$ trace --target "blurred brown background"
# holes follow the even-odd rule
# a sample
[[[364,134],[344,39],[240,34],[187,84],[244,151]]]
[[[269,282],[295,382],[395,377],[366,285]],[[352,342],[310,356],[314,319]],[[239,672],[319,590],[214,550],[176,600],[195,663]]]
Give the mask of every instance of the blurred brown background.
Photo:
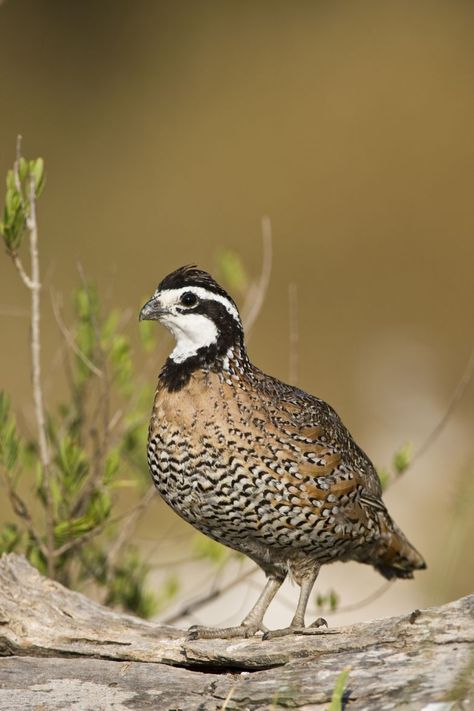
[[[77,281],[78,259],[109,303],[136,310],[167,272],[190,261],[213,272],[219,250],[228,246],[238,251],[251,274],[257,275],[261,264],[260,219],[266,213],[273,219],[274,261],[270,290],[250,341],[250,356],[261,368],[288,380],[289,343],[288,284],[297,284],[300,386],[330,401],[377,466],[386,465],[403,441],[419,445],[442,416],[469,357],[473,342],[474,172],[474,3],[460,0],[312,1],[184,0],[180,2],[117,0],[8,0],[0,6],[0,176],[13,161],[16,134],[22,133],[25,154],[46,158],[48,182],[39,213],[43,282],[68,295]],[[371,606],[338,617],[343,621],[408,610],[470,593],[474,580],[474,465],[473,436],[474,386],[472,382],[439,439],[385,498],[396,520],[426,557],[430,568],[413,582],[399,582]],[[1,388],[6,388],[27,420],[30,412],[27,295],[7,258],[0,259]],[[353,564],[327,567],[320,576],[319,590],[336,587],[346,605],[372,593],[382,581],[372,570]],[[141,534],[150,556],[158,558],[155,580],[176,556],[172,543],[164,554],[152,541],[163,541],[158,519],[175,532],[181,553],[189,530],[158,501]],[[50,403],[61,389],[52,366],[58,346],[57,330],[46,295],[43,310],[45,380]],[[236,610],[232,595],[201,611],[198,621],[219,623]],[[206,564],[189,564],[177,572],[195,591],[210,579]],[[285,621],[289,613],[282,601],[273,606],[269,624]],[[256,593],[251,587],[244,602],[248,607]],[[282,596],[295,597],[290,586]]]

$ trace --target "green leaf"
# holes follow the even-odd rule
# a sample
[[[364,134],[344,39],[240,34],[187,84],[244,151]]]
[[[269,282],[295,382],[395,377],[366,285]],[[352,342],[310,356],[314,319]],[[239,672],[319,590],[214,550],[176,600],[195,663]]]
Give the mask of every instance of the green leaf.
[[[242,292],[246,290],[248,286],[248,278],[241,259],[238,253],[231,249],[222,249],[217,257],[218,269],[225,284],[233,291]]]
[[[120,314],[118,310],[114,308],[110,313],[105,320],[102,329],[101,337],[102,341],[102,345],[104,349],[110,348],[111,341],[115,335],[117,331],[120,321]]]
[[[215,565],[220,566],[227,560],[230,554],[228,549],[219,543],[198,532],[193,539],[193,551],[198,558],[206,559]]]
[[[330,609],[333,613],[334,612],[336,611],[339,605],[340,597],[335,590],[331,589],[329,593],[329,601]]]
[[[176,595],[180,589],[180,584],[178,578],[173,574],[168,576],[162,586],[160,587],[156,596],[156,611],[157,611],[165,607]]]
[[[17,549],[21,542],[22,538],[22,533],[14,523],[6,523],[0,531],[0,554],[13,552]]]
[[[54,525],[54,536],[58,544],[71,540],[91,531],[95,526],[94,520],[89,517],[84,516],[76,518],[62,521]]]
[[[54,528],[54,535],[57,542],[60,543],[68,541],[88,533],[94,529],[99,527],[109,516],[111,508],[111,502],[108,492],[104,491],[95,491],[92,495],[86,511],[84,515],[73,518],[67,518],[57,523]]]
[[[9,416],[10,404],[10,399],[4,391],[0,391],[0,431],[6,422]]]
[[[82,321],[91,322],[91,320],[98,316],[98,300],[96,291],[94,286],[88,284],[77,289],[74,294],[74,304],[77,317]]]
[[[17,462],[20,451],[20,442],[17,433],[15,420],[10,414],[10,403],[9,399],[4,392],[0,392],[0,461],[3,465],[9,474],[11,474]]]
[[[326,610],[333,612],[337,609],[340,600],[339,596],[334,589],[330,589],[328,593],[325,594],[319,593],[316,596],[316,604],[319,610],[323,611]]]
[[[7,172],[6,180],[6,184],[7,190],[16,190],[16,186],[14,173],[13,169],[9,169]]]
[[[145,352],[150,352],[154,350],[156,343],[156,325],[151,321],[146,320],[139,322],[139,335],[142,346]]]
[[[5,202],[2,226],[2,233],[6,246],[9,251],[15,251],[20,245],[26,226],[26,217],[21,196],[18,192],[15,184],[12,171],[9,171],[11,178],[7,180],[7,189],[5,197]]]
[[[395,454],[393,460],[393,465],[397,475],[403,474],[409,466],[413,456],[413,447],[411,443],[407,441]]]
[[[104,465],[103,482],[106,486],[111,484],[115,477],[119,469],[120,462],[121,456],[121,448],[122,447],[118,446],[111,450],[110,450],[106,457]]]
[[[117,384],[124,395],[129,395],[133,389],[132,382],[133,367],[131,357],[131,351],[129,343],[126,337],[122,334],[116,334],[111,341],[109,353],[109,358],[114,378]]]
[[[30,173],[33,177],[35,181],[35,188],[37,195],[39,189],[43,183],[44,175],[44,161],[41,157],[34,160],[30,162]]]
[[[37,547],[36,543],[30,541],[28,548],[26,552],[26,556],[30,563],[39,570],[39,572],[46,576],[47,573],[47,566],[44,557],[41,552]]]
[[[328,711],[342,711],[343,707],[343,698],[345,691],[346,684],[348,679],[351,668],[349,667],[340,673],[336,681],[332,696],[330,705]]]
[[[22,182],[26,179],[28,172],[28,164],[25,158],[24,157],[20,157],[18,167],[18,171],[19,177]]]
[[[388,487],[391,478],[388,470],[384,468],[378,468],[377,471],[383,492]]]
[[[63,494],[69,498],[75,494],[81,488],[83,481],[87,475],[89,470],[89,462],[86,454],[82,448],[68,434],[59,440],[55,461],[61,476],[61,480],[63,487]]]
[[[110,572],[107,582],[108,592],[106,600],[106,604],[120,605],[124,609],[131,611],[144,618],[150,618],[158,610],[158,601],[156,597],[145,589],[145,580],[149,571],[149,567],[141,561],[135,548],[131,546],[126,553],[121,564],[117,566]],[[177,589],[177,581],[169,580],[165,583],[164,596],[167,600]]]

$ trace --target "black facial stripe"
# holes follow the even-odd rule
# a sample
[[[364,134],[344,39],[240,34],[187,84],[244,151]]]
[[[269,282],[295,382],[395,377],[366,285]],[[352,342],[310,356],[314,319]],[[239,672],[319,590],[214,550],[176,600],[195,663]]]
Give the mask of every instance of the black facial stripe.
[[[181,314],[186,314],[195,313],[199,312],[197,311],[199,304],[199,303],[194,306],[190,307],[182,306],[176,306],[176,311]]]
[[[176,311],[184,316],[188,314],[199,314],[209,319],[215,324],[217,331],[217,341],[208,346],[199,348],[197,352],[180,363],[175,363],[170,357],[167,361],[160,374],[160,379],[169,390],[178,390],[188,382],[192,372],[200,368],[207,368],[222,367],[222,360],[231,347],[236,346],[240,349],[244,350],[243,331],[241,325],[227,310],[223,303],[210,299],[203,299],[191,308],[176,306]]]
[[[180,304],[175,306],[176,312],[184,315],[189,314],[197,314],[205,316],[214,321],[219,331],[221,330],[228,331],[231,323],[240,333],[241,329],[240,324],[221,302],[216,301],[212,299],[201,299],[194,306],[187,307]]]

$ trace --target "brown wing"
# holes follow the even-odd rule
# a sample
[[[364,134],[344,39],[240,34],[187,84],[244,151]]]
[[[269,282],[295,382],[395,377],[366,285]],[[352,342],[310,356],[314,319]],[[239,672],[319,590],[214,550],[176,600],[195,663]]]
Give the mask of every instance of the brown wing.
[[[318,541],[322,534],[350,544],[346,551],[353,550],[363,559],[369,546],[380,537],[381,532],[391,528],[391,520],[381,499],[381,488],[377,473],[367,456],[356,444],[336,413],[326,402],[254,370],[255,381],[251,390],[246,392],[251,401],[244,396],[240,401],[241,416],[247,426],[253,430],[251,455],[247,450],[247,466],[253,460],[250,468],[255,475],[255,486],[281,515],[278,519],[278,526],[301,531],[301,540]],[[381,534],[388,542],[388,532]],[[253,509],[253,502],[249,502],[249,509]]]

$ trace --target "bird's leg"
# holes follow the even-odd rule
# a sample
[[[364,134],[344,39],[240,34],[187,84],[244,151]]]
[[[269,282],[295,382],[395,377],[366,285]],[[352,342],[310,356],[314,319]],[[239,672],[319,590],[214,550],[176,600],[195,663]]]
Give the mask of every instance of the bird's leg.
[[[282,578],[269,577],[265,586],[256,603],[239,626],[224,628],[214,628],[195,625],[189,628],[188,633],[188,638],[192,640],[197,639],[224,639],[238,637],[250,637],[259,631],[266,632],[266,628],[262,624],[263,618],[269,605],[283,582]]]
[[[309,598],[316,579],[319,572],[319,565],[311,574],[302,578],[300,585],[300,592],[297,607],[293,618],[289,627],[281,629],[265,632],[263,637],[265,640],[277,637],[295,634],[313,634],[317,632],[317,628],[323,625],[327,626],[327,622],[323,618],[319,618],[313,623],[309,627],[305,627],[305,614]]]

